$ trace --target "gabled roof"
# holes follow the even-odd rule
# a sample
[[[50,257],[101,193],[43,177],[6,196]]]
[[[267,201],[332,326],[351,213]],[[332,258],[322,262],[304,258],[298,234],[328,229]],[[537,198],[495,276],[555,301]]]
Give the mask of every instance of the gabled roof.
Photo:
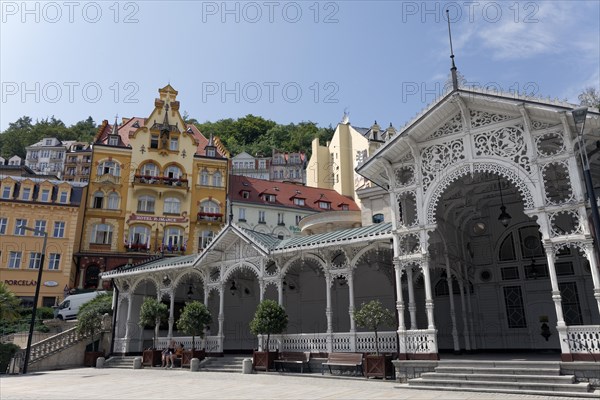
[[[157,270],[162,270],[194,267],[206,263],[218,262],[221,258],[221,253],[239,238],[252,246],[260,253],[266,257],[270,254],[287,253],[291,250],[324,248],[354,243],[367,240],[387,240],[392,238],[392,227],[391,223],[374,224],[366,227],[347,229],[320,234],[296,237],[282,240],[272,236],[240,227],[234,223],[230,223],[222,229],[203,252],[198,255],[192,255],[177,257],[162,258],[137,265],[124,267],[101,274],[103,279],[119,277]]]

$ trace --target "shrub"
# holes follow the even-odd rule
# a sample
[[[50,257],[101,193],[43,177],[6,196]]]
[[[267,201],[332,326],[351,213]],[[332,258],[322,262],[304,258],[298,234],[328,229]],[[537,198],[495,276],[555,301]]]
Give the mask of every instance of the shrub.
[[[206,326],[212,322],[212,317],[209,311],[205,305],[197,301],[193,301],[186,304],[180,317],[177,323],[177,329],[186,334],[192,335],[192,352],[195,348],[195,336],[203,337]]]
[[[267,340],[265,349],[268,353],[269,349],[270,334],[281,334],[287,327],[288,321],[288,317],[284,309],[276,302],[272,300],[263,300],[258,306],[254,317],[250,324],[250,329],[251,333],[256,335],[263,334],[261,335],[267,334]]]
[[[10,360],[19,349],[19,347],[12,343],[0,343],[0,373],[4,373],[7,369]]]
[[[168,310],[167,306],[156,299],[151,297],[147,297],[142,304],[140,312],[139,326],[143,328],[149,326],[154,327],[153,340],[153,349],[156,349],[156,338],[159,325],[168,318]]]
[[[367,303],[362,303],[361,307],[353,313],[355,323],[360,327],[373,330],[375,334],[375,340],[376,354],[379,354],[378,337],[378,330],[380,326],[392,325],[395,321],[393,312],[383,306],[379,300],[373,300]]]

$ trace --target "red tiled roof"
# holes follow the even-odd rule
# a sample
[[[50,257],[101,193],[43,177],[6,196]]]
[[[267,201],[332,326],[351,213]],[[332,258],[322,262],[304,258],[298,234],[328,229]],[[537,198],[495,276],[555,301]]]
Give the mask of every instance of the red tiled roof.
[[[125,119],[124,123],[118,127],[118,131],[121,141],[120,145],[125,147],[130,144],[129,135],[136,131],[139,128],[134,126],[137,121],[139,127],[143,127],[146,121],[146,118],[134,117],[129,119]],[[209,141],[199,130],[195,125],[188,124],[185,130],[190,130],[192,135],[198,144],[196,152],[197,155],[206,155],[205,148]],[[107,120],[104,120],[96,136],[95,143],[108,144],[108,136],[112,133],[113,125],[109,124]],[[226,150],[222,145],[220,141],[216,137],[215,142],[217,153],[220,157],[227,157]]]
[[[280,206],[288,207],[320,212],[325,211],[338,211],[342,210],[342,205],[347,204],[349,211],[360,211],[354,200],[338,193],[334,190],[297,185],[292,183],[284,183],[258,179],[235,175],[230,175],[230,201]],[[277,196],[275,202],[264,201],[261,194],[272,194]],[[325,210],[319,207],[320,200],[332,203],[330,210]],[[305,205],[301,206],[294,204],[294,198],[300,198],[305,199]],[[248,198],[243,198],[242,191],[247,191],[249,194]]]

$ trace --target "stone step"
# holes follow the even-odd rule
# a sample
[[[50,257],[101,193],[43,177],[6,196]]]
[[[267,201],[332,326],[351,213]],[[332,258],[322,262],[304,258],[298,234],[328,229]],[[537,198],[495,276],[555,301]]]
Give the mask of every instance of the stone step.
[[[518,375],[547,375],[556,376],[560,375],[560,368],[545,368],[503,367],[483,367],[461,366],[439,366],[435,368],[436,372],[444,373],[463,374],[502,374],[507,375],[511,374]]]
[[[430,372],[421,374],[422,378],[441,380],[479,381],[510,382],[550,383],[563,384],[571,384],[575,382],[575,377],[572,375],[557,376],[551,375],[535,375],[513,374],[502,374],[498,372],[494,374],[488,373],[484,374],[476,373],[451,373]]]
[[[459,367],[464,368],[468,367],[473,368],[508,368],[531,369],[560,369],[560,362],[556,361],[533,361],[497,360],[485,360],[480,361],[476,360],[440,360],[438,363],[438,367]]]
[[[416,378],[408,382],[410,387],[415,386],[427,387],[434,389],[441,387],[469,388],[476,389],[491,389],[514,390],[542,391],[547,392],[574,393],[590,393],[590,385],[586,383],[556,384],[546,383],[516,382],[482,381],[452,380],[444,379]]]
[[[523,390],[513,389],[485,388],[456,387],[450,386],[438,386],[434,387],[427,385],[421,385],[416,384],[410,385],[410,389],[425,390],[434,390],[442,392],[453,391],[486,393],[499,394],[515,394],[524,395],[551,396],[559,396],[562,398],[567,397],[572,398],[589,398],[596,399],[600,398],[600,391],[596,390],[595,392],[562,392],[542,390]],[[398,387],[409,387],[405,384]]]

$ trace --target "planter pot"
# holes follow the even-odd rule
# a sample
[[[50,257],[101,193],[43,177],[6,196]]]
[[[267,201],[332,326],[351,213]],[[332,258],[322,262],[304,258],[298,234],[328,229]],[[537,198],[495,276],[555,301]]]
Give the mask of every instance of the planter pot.
[[[93,367],[95,367],[97,358],[102,357],[104,357],[104,352],[101,352],[97,351],[95,352],[85,352],[84,355],[84,366]]]
[[[392,355],[367,355],[364,360],[364,372],[366,377],[377,377],[385,379],[389,377],[392,378],[394,377],[394,367],[392,363]]]
[[[206,353],[205,350],[184,350],[182,358],[182,367],[189,367],[191,363],[191,359],[194,358],[199,358],[197,359],[202,360],[206,357]]]
[[[267,352],[263,351],[254,351],[253,356],[253,368],[256,370],[260,370],[269,371],[269,369],[273,369],[274,362],[278,357],[278,351],[271,352],[271,351]]]
[[[143,353],[143,365],[152,367],[153,366],[159,366],[161,365],[161,361],[162,351],[160,350],[144,350]]]

